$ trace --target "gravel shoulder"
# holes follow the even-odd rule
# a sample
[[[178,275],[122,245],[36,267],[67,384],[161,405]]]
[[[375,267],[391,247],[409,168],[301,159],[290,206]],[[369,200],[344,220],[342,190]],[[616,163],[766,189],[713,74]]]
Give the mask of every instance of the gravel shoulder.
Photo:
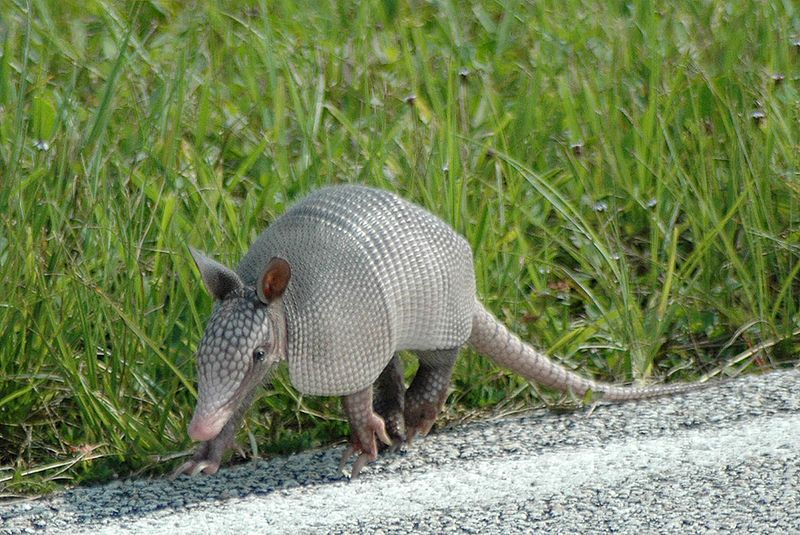
[[[224,468],[214,477],[122,481],[99,487],[73,489],[30,502],[0,505],[0,533],[170,533],[258,533],[445,532],[644,532],[773,532],[778,528],[800,534],[800,371],[794,370],[740,378],[676,397],[598,407],[590,414],[586,411],[563,414],[541,411],[522,417],[475,423],[444,429],[416,442],[411,450],[386,455],[363,471],[360,480],[350,483],[336,472],[341,447]]]

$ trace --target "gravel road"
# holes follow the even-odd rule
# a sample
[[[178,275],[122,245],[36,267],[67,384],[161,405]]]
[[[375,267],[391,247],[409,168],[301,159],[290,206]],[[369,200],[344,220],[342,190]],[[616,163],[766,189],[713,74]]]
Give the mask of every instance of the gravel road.
[[[532,531],[560,533],[775,533],[800,533],[800,371],[792,370],[742,378],[677,397],[598,407],[590,414],[586,411],[563,414],[541,411],[523,417],[467,424],[442,430],[416,442],[412,450],[385,456],[365,469],[360,479],[351,484],[335,472],[341,447],[225,468],[215,477],[123,481],[100,487],[75,489],[30,502],[0,505],[0,533],[93,533],[220,534],[231,533],[528,533]]]

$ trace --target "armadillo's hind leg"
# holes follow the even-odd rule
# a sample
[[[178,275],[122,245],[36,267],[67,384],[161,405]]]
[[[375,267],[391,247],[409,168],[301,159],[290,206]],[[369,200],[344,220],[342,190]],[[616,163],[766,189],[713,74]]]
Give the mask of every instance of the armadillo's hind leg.
[[[446,399],[454,364],[457,359],[459,348],[445,350],[429,351],[416,351],[419,358],[419,368],[406,394],[404,415],[406,428],[407,442],[410,444],[416,434],[426,435],[432,427]]]
[[[404,418],[405,394],[406,390],[404,380],[403,362],[399,355],[395,354],[381,374],[375,384],[374,398],[373,403],[374,411],[384,420],[386,431],[392,442],[389,448],[393,451],[406,441],[405,424]],[[382,443],[378,445],[381,450],[385,447]]]
[[[376,441],[376,436],[384,443],[391,444],[391,440],[387,434],[383,419],[373,411],[373,400],[372,385],[363,390],[343,397],[343,407],[351,427],[351,444],[345,451],[340,462],[339,469],[343,469],[345,464],[353,454],[359,453],[358,457],[355,462],[351,474],[351,479],[355,479],[366,464],[376,459],[378,451]]]

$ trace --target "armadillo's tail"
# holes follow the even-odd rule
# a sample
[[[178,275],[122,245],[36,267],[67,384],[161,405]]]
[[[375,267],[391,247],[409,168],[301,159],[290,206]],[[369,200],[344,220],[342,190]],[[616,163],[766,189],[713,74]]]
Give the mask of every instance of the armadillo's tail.
[[[476,301],[472,330],[469,342],[477,351],[489,357],[498,364],[542,385],[582,397],[589,391],[598,394],[605,400],[620,400],[639,399],[674,394],[697,389],[704,385],[698,383],[654,386],[645,388],[617,386],[585,378],[550,359],[523,341],[503,325],[480,303]]]

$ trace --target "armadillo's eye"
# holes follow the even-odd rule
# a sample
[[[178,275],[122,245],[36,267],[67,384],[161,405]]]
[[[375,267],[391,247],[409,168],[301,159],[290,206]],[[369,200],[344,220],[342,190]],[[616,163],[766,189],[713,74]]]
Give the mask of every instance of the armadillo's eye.
[[[262,349],[260,348],[256,348],[258,349],[254,350],[253,355],[254,360],[258,362],[262,362],[266,356],[266,352]]]

